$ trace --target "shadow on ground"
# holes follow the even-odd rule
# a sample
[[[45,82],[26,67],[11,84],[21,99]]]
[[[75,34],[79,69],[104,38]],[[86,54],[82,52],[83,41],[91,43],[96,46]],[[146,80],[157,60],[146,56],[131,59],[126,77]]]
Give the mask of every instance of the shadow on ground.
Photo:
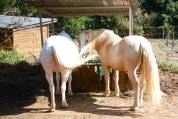
[[[46,95],[46,92],[43,92],[42,89],[41,84],[42,86],[42,82],[40,74],[40,70],[41,70],[39,65],[31,65],[25,62],[21,62],[21,63],[14,65],[0,63],[0,96],[0,115],[16,115],[22,113],[24,113],[26,110],[23,109],[24,106],[27,106],[32,104],[36,102],[36,96],[42,95]]]

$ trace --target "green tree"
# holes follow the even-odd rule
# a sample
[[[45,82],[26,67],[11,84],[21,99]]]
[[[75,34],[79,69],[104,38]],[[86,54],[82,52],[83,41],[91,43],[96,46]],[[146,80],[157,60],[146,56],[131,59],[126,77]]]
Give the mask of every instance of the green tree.
[[[178,25],[177,20],[178,22],[178,1],[176,0],[139,0],[140,6],[140,8],[144,11],[146,11],[149,15],[150,18],[149,19],[146,24],[148,25],[155,26],[164,26],[168,29],[173,31],[172,26]]]
[[[95,29],[102,28],[113,29],[115,26],[117,22],[117,17],[113,16],[90,16],[86,21],[86,27],[88,28]]]
[[[9,15],[14,15],[29,16],[33,16],[37,14],[37,10],[33,7],[28,4],[26,4],[28,3],[24,1],[26,0],[1,0],[0,3],[0,14]]]
[[[77,17],[71,16],[73,17],[64,17],[64,25],[63,29],[67,32],[70,33],[70,34],[73,38],[83,30],[86,28],[85,24],[86,26],[85,22],[87,18],[88,17]]]

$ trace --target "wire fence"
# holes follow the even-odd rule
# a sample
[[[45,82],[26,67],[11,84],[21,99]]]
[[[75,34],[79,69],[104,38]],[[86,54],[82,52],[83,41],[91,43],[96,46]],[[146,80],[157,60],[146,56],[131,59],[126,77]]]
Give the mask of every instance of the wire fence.
[[[170,31],[168,29],[167,31],[165,27],[161,26],[159,27],[147,27],[143,28],[144,32],[143,36],[147,38],[151,43],[154,51],[158,60],[161,61],[163,60],[167,62],[171,62],[177,65],[178,65],[178,26],[174,26],[174,30]]]

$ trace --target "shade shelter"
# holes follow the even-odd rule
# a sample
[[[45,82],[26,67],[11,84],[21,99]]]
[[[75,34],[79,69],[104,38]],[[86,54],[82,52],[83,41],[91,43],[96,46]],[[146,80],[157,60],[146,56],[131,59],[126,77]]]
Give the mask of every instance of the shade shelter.
[[[55,16],[91,16],[95,15],[104,16],[108,16],[116,15],[120,14],[129,16],[129,34],[133,34],[133,15],[136,14],[137,8],[137,0],[26,0],[27,2],[37,8],[41,14],[47,14],[54,17]]]
[[[27,2],[35,7],[39,10],[40,14],[45,14],[49,15],[53,17],[58,16],[91,16],[95,15],[104,16],[111,16],[120,14],[123,15],[129,16],[129,33],[130,35],[133,34],[133,17],[136,13],[137,9],[137,0],[26,0]],[[126,83],[124,80],[120,82],[124,84]],[[127,86],[123,87],[126,88],[126,87]],[[121,75],[122,77],[122,72]]]

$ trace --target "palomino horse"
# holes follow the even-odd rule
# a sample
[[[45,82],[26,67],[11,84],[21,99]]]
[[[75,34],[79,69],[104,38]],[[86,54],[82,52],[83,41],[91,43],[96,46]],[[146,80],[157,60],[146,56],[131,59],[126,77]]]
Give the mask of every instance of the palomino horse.
[[[83,48],[87,43],[89,41],[85,40],[84,35],[79,35],[79,41],[80,51],[81,51],[80,53],[81,57],[85,57],[87,53],[87,55],[92,55],[94,54],[97,55],[97,52],[94,50],[90,50],[90,52],[85,52],[87,51],[86,48],[88,47],[84,48]],[[114,80],[115,88],[115,96],[119,96],[120,92],[119,86],[118,82],[119,84],[119,71],[115,70],[112,70],[113,72],[112,76],[114,77],[112,79]],[[105,89],[104,96],[107,97],[110,95],[110,83],[109,68],[111,67],[108,67],[108,74],[106,79],[105,77],[105,85],[106,83]]]
[[[91,56],[84,59],[80,58],[79,52],[77,46],[68,38],[63,36],[57,35],[56,36],[52,36],[50,37],[46,40],[40,53],[40,61],[45,71],[46,78],[49,84],[49,88],[51,95],[51,104],[50,111],[55,111],[55,106],[56,108],[55,102],[55,98],[54,94],[55,90],[53,82],[53,72],[60,72],[61,74],[61,84],[62,102],[62,106],[64,107],[68,107],[65,96],[66,87],[66,83],[69,78],[70,74],[71,74],[71,70],[83,64],[87,61],[95,57],[96,56]]]
[[[139,107],[143,105],[143,94],[146,86],[146,92],[145,92],[150,101],[154,104],[160,104],[160,103],[162,99],[162,93],[160,89],[160,82],[158,68],[155,57],[152,50],[151,44],[144,37],[140,36],[129,36],[122,38],[121,38],[112,31],[110,30],[105,29],[101,29],[99,30],[88,30],[81,32],[80,37],[79,35],[80,41],[80,46],[84,46],[81,51],[81,54],[88,54],[94,50],[98,53],[99,57],[100,57],[101,63],[104,68],[106,84],[106,88],[105,92],[108,92],[109,88],[109,81],[108,83],[109,77],[109,68],[110,66],[113,70],[126,71],[128,72],[128,75],[132,83],[134,90],[134,104],[132,108],[131,109],[136,111]],[[137,68],[140,68],[141,74],[141,78],[138,79],[137,76],[136,72]]]

